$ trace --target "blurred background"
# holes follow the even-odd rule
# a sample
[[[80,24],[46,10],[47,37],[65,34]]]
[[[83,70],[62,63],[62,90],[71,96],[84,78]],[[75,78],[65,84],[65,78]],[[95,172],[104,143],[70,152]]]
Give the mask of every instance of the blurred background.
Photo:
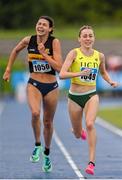
[[[106,66],[109,73],[113,80],[117,81],[121,84],[118,88],[114,89],[109,86],[99,75],[98,80],[97,90],[101,97],[106,99],[111,102],[121,102],[122,98],[122,0],[109,0],[111,1],[101,0],[101,3],[97,0],[79,0],[72,1],[68,0],[64,0],[60,1],[56,0],[20,0],[22,1],[12,0],[7,1],[5,0],[0,0],[0,65],[0,99],[12,98],[16,98],[19,102],[26,102],[26,85],[28,78],[28,73],[27,54],[26,49],[20,53],[14,65],[11,78],[10,83],[7,83],[2,80],[2,78],[8,59],[10,52],[20,39],[28,35],[31,35],[35,33],[35,26],[38,19],[41,15],[46,15],[50,16],[54,19],[55,23],[55,28],[54,35],[61,40],[62,47],[63,59],[64,59],[69,50],[79,45],[77,41],[78,35],[79,30],[81,26],[87,24],[92,26],[95,31],[96,40],[94,48],[104,53],[106,57]],[[70,81],[68,80],[59,80],[58,75],[57,76],[58,81],[61,92],[61,97],[64,97],[69,87]],[[119,107],[119,113],[121,113],[121,104]],[[119,115],[121,122],[122,120],[122,114]],[[120,124],[122,125],[122,121]]]

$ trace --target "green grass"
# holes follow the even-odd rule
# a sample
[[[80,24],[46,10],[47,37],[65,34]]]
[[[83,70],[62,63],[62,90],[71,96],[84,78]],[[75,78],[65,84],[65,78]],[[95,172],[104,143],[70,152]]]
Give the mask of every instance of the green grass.
[[[122,33],[121,28],[122,30],[122,25],[119,25],[119,28],[118,25],[113,25],[115,26],[93,26],[94,30],[95,30],[95,34],[97,39],[122,39]],[[54,31],[54,35],[59,38],[62,39],[74,39],[76,40],[78,36],[79,28],[80,30],[80,24],[78,27],[78,25],[76,26],[70,26],[56,27]],[[0,39],[19,39],[24,37],[35,33],[35,29],[15,30],[2,30],[1,28],[0,33]]]
[[[0,39],[4,40],[7,39],[18,39],[22,38],[26,36],[28,36],[34,33],[34,31],[30,29],[27,29],[23,30],[0,30]]]
[[[9,95],[8,94],[14,95],[12,94],[14,94],[14,90],[11,85],[11,80],[10,78],[10,83],[6,82],[3,80],[3,76],[8,60],[7,56],[1,56],[0,63],[0,94],[1,96],[5,94]],[[26,66],[25,62],[19,59],[16,59],[15,63],[14,63],[12,72],[21,71],[22,73],[25,69],[26,71]]]
[[[110,108],[107,108],[99,110],[98,116],[112,124],[121,129],[122,129],[122,107],[117,107],[113,108],[114,107]]]
[[[122,25],[120,25],[119,29],[118,26],[96,26],[94,27],[93,25],[93,27],[95,34],[96,38],[99,39],[122,39],[122,33],[121,28],[122,30]],[[62,38],[63,39],[77,39],[80,27],[80,26],[75,27],[77,26],[73,27],[66,27],[58,29],[57,27],[56,34],[57,36]]]

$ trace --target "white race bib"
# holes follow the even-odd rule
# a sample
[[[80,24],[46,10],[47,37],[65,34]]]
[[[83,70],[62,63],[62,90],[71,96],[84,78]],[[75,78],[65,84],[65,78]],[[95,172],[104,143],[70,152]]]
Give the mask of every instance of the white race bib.
[[[51,71],[51,67],[47,61],[43,60],[32,60],[33,70],[34,72],[38,72],[43,73]]]
[[[98,69],[97,68],[93,68],[81,67],[81,71],[85,69],[90,69],[91,71],[91,72],[89,76],[81,76],[79,77],[82,82],[92,82],[96,81],[97,76],[98,72]]]

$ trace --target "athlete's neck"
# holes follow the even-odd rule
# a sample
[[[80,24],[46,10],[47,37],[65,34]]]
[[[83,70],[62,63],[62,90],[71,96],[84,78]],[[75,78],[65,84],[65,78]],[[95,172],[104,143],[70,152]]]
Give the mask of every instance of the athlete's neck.
[[[41,43],[45,44],[46,40],[47,42],[48,36],[48,35],[43,36],[37,35],[37,44]]]
[[[94,50],[90,48],[86,48],[80,47],[81,52],[86,56],[92,56],[94,52]]]

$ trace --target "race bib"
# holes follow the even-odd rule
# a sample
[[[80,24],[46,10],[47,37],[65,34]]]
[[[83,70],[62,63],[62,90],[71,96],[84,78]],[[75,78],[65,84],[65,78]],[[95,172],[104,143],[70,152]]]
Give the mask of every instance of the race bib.
[[[33,70],[33,72],[38,72],[43,73],[51,71],[51,67],[47,61],[41,60],[32,60]]]
[[[97,76],[98,72],[98,69],[97,68],[93,68],[81,67],[81,71],[85,69],[90,69],[91,71],[89,76],[81,76],[80,79],[82,82],[92,82],[96,81]]]

